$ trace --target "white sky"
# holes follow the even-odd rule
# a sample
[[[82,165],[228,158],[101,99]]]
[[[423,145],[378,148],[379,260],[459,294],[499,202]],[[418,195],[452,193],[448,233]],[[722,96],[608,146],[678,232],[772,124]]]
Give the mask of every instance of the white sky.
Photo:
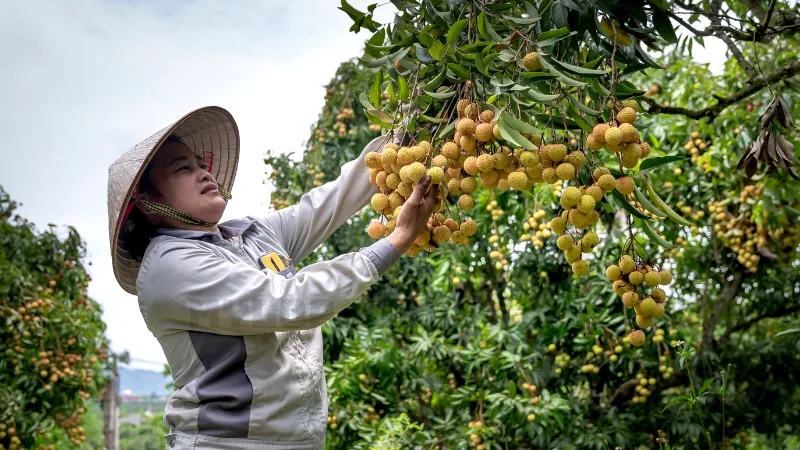
[[[0,133],[3,137],[0,182],[13,198],[24,203],[19,213],[43,228],[49,223],[75,226],[87,243],[92,278],[88,293],[102,304],[113,351],[128,350],[135,359],[164,362],[163,351],[142,320],[135,297],[125,293],[116,283],[110,265],[106,207],[107,167],[124,151],[194,108],[207,105],[221,105],[233,113],[241,131],[242,149],[234,194],[224,219],[265,211],[270,198],[264,179],[263,153],[268,149],[299,152],[323,104],[324,86],[341,62],[359,54],[369,32],[349,33],[350,20],[334,0],[259,1],[255,0],[167,2],[155,0],[109,0],[39,1],[31,4],[10,0],[0,3],[0,96],[4,106],[0,111]],[[724,47],[709,39],[707,52],[696,51],[694,56],[702,58],[704,53],[718,58]],[[385,23],[392,19],[391,5],[378,8],[376,19]],[[350,0],[355,7],[364,10],[369,0]]]

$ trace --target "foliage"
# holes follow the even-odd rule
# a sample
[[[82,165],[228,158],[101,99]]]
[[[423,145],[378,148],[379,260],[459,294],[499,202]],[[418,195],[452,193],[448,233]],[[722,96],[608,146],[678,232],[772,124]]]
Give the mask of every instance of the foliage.
[[[119,450],[160,450],[164,448],[164,436],[169,430],[164,424],[161,414],[155,414],[148,416],[142,414],[141,424],[123,423],[120,425],[119,438]]]
[[[37,231],[33,225],[14,212],[18,205],[0,187],[0,325],[0,433],[0,448],[54,448],[56,442],[59,448],[79,448],[86,439],[82,418],[91,400],[100,398],[107,371],[108,343],[104,335],[105,328],[98,303],[87,297],[86,288],[90,278],[82,263],[86,250],[76,230],[69,228],[66,237],[61,237],[54,226],[43,232]]]
[[[326,367],[330,405],[328,448],[365,448],[387,437],[381,430],[403,413],[422,428],[395,437],[400,448],[663,448],[746,447],[748,439],[790,442],[799,423],[798,343],[790,337],[771,339],[776,332],[797,326],[799,279],[796,232],[798,184],[762,165],[753,180],[736,171],[737,160],[761,128],[757,117],[779,92],[796,116],[798,90],[791,78],[799,51],[789,24],[797,12],[776,1],[768,12],[743,2],[662,2],[554,1],[502,3],[428,1],[393,3],[401,12],[390,28],[372,22],[370,16],[343,5],[356,24],[374,32],[360,61],[344,63],[329,86],[325,107],[301,160],[270,154],[266,159],[275,187],[272,204],[279,208],[294,203],[305,191],[334,178],[342,162],[355,158],[375,133],[368,124],[407,131],[417,142],[428,138],[436,149],[453,133],[455,99],[465,96],[501,118],[506,111],[517,120],[499,141],[518,149],[539,135],[544,142],[567,142],[572,150],[583,150],[595,116],[607,122],[624,97],[640,101],[642,141],[650,144],[653,156],[627,171],[645,194],[616,200],[609,194],[601,203],[597,232],[602,243],[588,256],[589,274],[576,280],[546,223],[561,211],[559,200],[567,184],[539,184],[525,192],[478,188],[470,215],[479,230],[466,245],[445,245],[415,258],[404,258],[363,298],[324,326]],[[634,325],[605,276],[605,267],[625,253],[674,273],[664,317],[655,321],[648,344],[633,348],[623,337]],[[369,209],[336,232],[309,260],[330,258],[369,244],[365,229],[377,214]],[[687,57],[707,33],[727,36],[734,57],[717,77]],[[596,16],[612,19],[631,36],[631,45],[612,45]],[[533,49],[545,56],[546,71],[525,71],[521,56]],[[355,110],[344,134],[330,129],[347,107]],[[612,153],[588,153],[593,164],[614,166]],[[648,27],[672,45],[655,60],[642,49],[666,45]],[[692,36],[670,34],[676,16]],[[704,31],[695,28],[699,16],[711,23]],[[758,43],[741,43],[748,32]],[[718,11],[739,20],[720,19]]]

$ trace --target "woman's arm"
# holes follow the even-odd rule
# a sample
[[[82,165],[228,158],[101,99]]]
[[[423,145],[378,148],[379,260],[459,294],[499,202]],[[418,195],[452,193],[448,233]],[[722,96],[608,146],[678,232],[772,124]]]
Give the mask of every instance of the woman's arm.
[[[388,137],[382,136],[371,141],[356,159],[343,165],[339,177],[335,180],[313,189],[301,197],[299,203],[264,217],[263,222],[277,237],[294,262],[299,262],[314,250],[349,219],[366,205],[378,189],[369,183],[369,169],[365,166],[364,157],[370,151],[380,152],[383,143],[388,142]]]

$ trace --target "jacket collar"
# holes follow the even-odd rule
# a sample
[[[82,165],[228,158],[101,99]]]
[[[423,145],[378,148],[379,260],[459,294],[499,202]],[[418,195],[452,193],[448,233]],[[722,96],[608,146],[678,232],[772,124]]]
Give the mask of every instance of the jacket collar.
[[[256,221],[252,219],[233,219],[218,225],[218,229],[222,235],[222,238],[216,233],[209,231],[201,231],[173,228],[159,228],[155,231],[157,236],[168,236],[185,239],[193,239],[202,240],[210,242],[215,242],[222,239],[230,239],[231,237],[240,236]]]

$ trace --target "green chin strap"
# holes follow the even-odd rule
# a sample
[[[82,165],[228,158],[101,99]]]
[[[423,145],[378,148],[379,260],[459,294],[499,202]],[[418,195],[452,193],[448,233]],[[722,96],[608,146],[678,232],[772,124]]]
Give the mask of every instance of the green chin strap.
[[[134,197],[133,199],[136,204],[146,208],[160,215],[191,225],[207,227],[212,227],[217,225],[217,222],[208,222],[197,219],[170,206],[155,202],[148,201],[141,198]],[[225,190],[222,186],[217,186],[221,197],[227,201],[232,198],[231,194]]]

